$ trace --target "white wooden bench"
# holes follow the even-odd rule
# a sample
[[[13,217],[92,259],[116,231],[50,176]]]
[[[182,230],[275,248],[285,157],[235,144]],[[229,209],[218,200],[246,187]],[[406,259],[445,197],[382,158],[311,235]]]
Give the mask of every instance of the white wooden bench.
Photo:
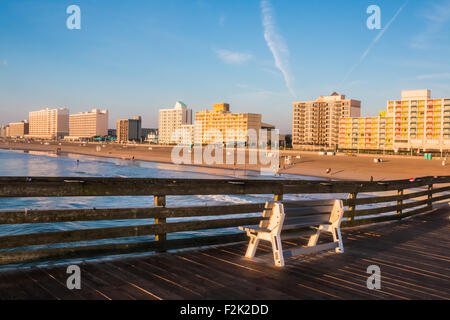
[[[273,257],[276,266],[284,266],[284,258],[321,251],[334,249],[338,253],[343,253],[344,251],[340,229],[341,221],[344,213],[344,209],[342,200],[319,200],[315,201],[297,201],[267,202],[263,214],[263,218],[258,226],[243,226],[238,229],[245,231],[250,238],[250,242],[246,254],[246,258],[254,258],[260,240],[270,241],[272,245]],[[305,231],[309,230],[310,235],[312,227],[314,230],[306,247],[299,248],[283,251],[281,240],[305,235]],[[330,232],[334,241],[317,245],[321,232]]]

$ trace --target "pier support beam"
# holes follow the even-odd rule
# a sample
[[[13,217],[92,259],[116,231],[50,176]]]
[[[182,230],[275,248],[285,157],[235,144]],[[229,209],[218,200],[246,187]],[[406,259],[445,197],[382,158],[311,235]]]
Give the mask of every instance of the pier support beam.
[[[397,214],[401,215],[402,213],[403,199],[404,191],[405,190],[401,189],[399,190],[398,191],[398,195],[397,206],[399,206],[399,209],[397,210]]]
[[[274,201],[283,201],[283,194],[275,194],[274,197]]]
[[[166,197],[165,195],[163,196],[154,196],[154,206],[157,207],[166,207]],[[158,241],[163,241],[167,239],[166,236],[166,234],[159,234],[155,235],[155,240]],[[166,218],[155,218],[155,224],[165,224],[166,222]]]
[[[356,205],[354,204],[350,204],[348,208],[349,208],[349,220],[352,221],[354,220],[355,216]],[[355,192],[351,193],[350,192],[349,199],[353,200],[357,198],[357,193]]]
[[[433,192],[432,194],[433,188],[433,184],[429,184],[431,185],[428,185],[428,206],[429,210],[432,210],[433,206],[433,202],[432,198]]]

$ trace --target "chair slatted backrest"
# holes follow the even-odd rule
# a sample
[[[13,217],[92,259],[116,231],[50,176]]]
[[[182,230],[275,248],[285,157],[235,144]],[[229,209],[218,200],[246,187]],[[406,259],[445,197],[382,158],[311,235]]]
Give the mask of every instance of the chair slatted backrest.
[[[265,207],[263,211],[262,217],[267,219],[262,219],[259,225],[260,228],[266,229],[269,227],[270,221],[272,217],[274,202],[266,202]]]
[[[329,222],[330,220],[331,213],[335,204],[335,200],[333,199],[331,200],[323,200],[301,201],[283,201],[284,208],[286,217],[284,224],[287,225],[299,224],[308,222],[309,223],[322,223]]]

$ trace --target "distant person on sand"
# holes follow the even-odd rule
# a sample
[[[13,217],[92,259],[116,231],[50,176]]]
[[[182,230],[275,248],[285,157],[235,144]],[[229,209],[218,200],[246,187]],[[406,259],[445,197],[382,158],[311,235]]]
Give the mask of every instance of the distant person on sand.
[[[330,174],[331,172],[331,168],[327,168],[329,169],[326,169],[326,174]]]

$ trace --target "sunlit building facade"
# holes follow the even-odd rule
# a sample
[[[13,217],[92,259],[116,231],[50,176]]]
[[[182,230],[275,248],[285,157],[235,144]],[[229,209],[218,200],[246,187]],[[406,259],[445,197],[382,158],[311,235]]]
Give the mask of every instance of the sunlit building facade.
[[[386,117],[386,113],[382,112],[378,117],[353,117],[341,118],[339,130],[339,148],[346,149],[359,149],[388,150],[393,149],[393,117]]]
[[[29,115],[29,133],[27,137],[48,139],[61,138],[69,134],[69,109],[65,108],[61,108],[51,109],[47,108],[42,110],[30,112]]]
[[[107,136],[108,134],[108,111],[106,110],[93,109],[92,111],[88,112],[84,112],[70,115],[69,120],[69,136],[72,138],[89,138]]]
[[[7,136],[7,127],[9,132],[9,126],[2,126],[4,125],[0,126],[0,137],[2,138],[6,138]]]
[[[117,141],[122,142],[134,141],[138,141],[142,140],[141,127],[142,129],[142,117],[138,116],[131,119],[121,119],[117,120],[117,132],[116,130],[117,137]]]
[[[252,131],[257,138],[262,125],[262,114],[244,113],[231,113],[229,104],[225,103],[219,103],[213,105],[213,110],[207,110],[196,112],[195,119],[195,127],[194,140],[196,144],[208,144],[229,142],[242,143],[247,143],[249,139],[248,135],[250,129],[254,129]]]
[[[29,124],[27,120],[25,120],[20,122],[14,123],[10,123],[9,125],[9,129],[8,136],[14,138],[22,138],[29,134]]]
[[[371,118],[340,118],[340,125],[339,148],[344,149],[362,149],[409,150],[413,149],[424,150],[450,150],[450,99],[431,99],[431,90],[411,90],[402,92],[401,100],[392,100],[387,102],[387,110],[381,113],[379,117]]]
[[[192,125],[192,110],[188,108],[182,101],[177,101],[173,109],[159,109],[159,120],[158,135],[159,143],[166,144],[174,144],[179,143],[179,134],[176,133],[183,125]]]
[[[329,96],[321,96],[314,101],[302,101],[293,103],[293,125],[292,142],[294,148],[311,145],[319,146],[334,147],[338,145],[339,141],[339,120],[343,117],[360,117],[361,103],[359,100],[347,99],[345,95],[338,94],[335,92]]]

